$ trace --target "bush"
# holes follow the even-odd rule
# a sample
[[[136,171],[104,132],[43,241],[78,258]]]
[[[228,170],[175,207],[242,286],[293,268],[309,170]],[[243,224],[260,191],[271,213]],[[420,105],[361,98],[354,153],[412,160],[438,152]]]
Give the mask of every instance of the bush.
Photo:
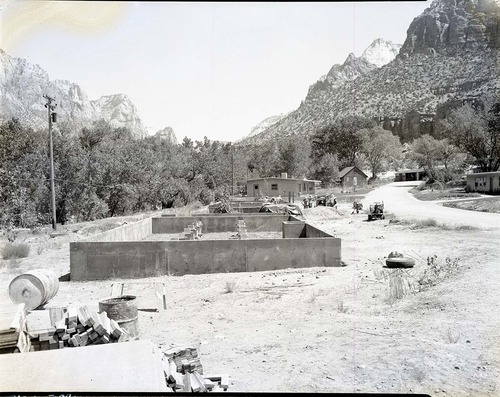
[[[410,228],[415,229],[430,227],[435,227],[438,225],[436,220],[432,218],[426,218],[428,219],[420,220],[416,221],[412,227]]]
[[[472,192],[472,187],[470,185],[466,185],[465,190],[466,193],[468,193]]]
[[[3,247],[2,251],[2,255],[3,259],[8,259],[23,258],[28,257],[30,251],[30,247],[28,244],[24,243],[8,243]]]
[[[417,281],[420,286],[421,290],[434,286],[444,279],[455,273],[459,271],[461,266],[459,258],[451,259],[453,258],[446,257],[444,262],[438,260],[437,255],[427,257],[426,266],[423,271],[418,278]]]

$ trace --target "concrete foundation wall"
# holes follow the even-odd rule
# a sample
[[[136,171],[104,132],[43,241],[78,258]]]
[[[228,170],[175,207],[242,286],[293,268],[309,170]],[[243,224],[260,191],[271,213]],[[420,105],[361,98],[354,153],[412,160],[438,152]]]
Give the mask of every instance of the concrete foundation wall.
[[[127,224],[87,238],[79,241],[104,242],[136,241],[144,239],[152,234],[152,218],[148,218],[143,220]]]
[[[188,225],[193,224],[197,221],[203,222],[202,233],[209,233],[233,231],[237,231],[237,223],[238,219],[244,219],[248,231],[252,232],[259,231],[279,231],[281,228],[281,223],[288,220],[288,215],[278,214],[254,214],[250,215],[240,214],[215,214],[211,215],[204,215],[187,217],[157,218],[152,218],[152,233],[155,234],[181,233]]]
[[[308,238],[324,238],[333,237],[333,236],[319,229],[318,229],[311,225],[306,223],[305,228],[305,237]]]
[[[283,222],[282,223],[282,237],[285,238],[304,238],[306,237],[306,233],[305,222],[303,221],[285,221]]]
[[[159,276],[170,274],[178,275],[229,272],[258,271],[292,268],[341,266],[341,240],[337,238],[290,238],[286,239],[186,241],[142,242],[70,242],[70,261],[71,281],[102,280],[113,278],[137,278]]]
[[[165,251],[165,242],[139,241],[130,241],[126,242],[70,242],[70,277],[72,281],[102,280],[116,278],[137,278],[161,276],[167,274],[167,255]]]

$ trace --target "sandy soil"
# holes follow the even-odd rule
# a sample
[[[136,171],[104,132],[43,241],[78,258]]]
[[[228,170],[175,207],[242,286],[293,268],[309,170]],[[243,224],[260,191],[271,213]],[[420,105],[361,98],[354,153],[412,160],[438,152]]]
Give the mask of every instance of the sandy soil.
[[[141,281],[164,282],[167,289],[168,310],[156,313],[139,311],[140,336],[165,347],[185,343],[199,346],[205,372],[228,373],[231,378],[230,391],[265,391],[423,393],[440,396],[495,396],[500,394],[500,319],[498,309],[500,303],[499,240],[499,230],[488,225],[491,230],[444,230],[436,226],[412,231],[411,226],[392,223],[388,220],[367,222],[365,213],[351,215],[350,204],[340,203],[338,213],[330,207],[318,207],[304,210],[305,217],[312,223],[342,238],[342,258],[347,267],[296,269],[251,273],[235,273],[155,278]],[[425,257],[436,255],[441,264],[447,256],[458,260],[460,271],[432,287],[397,300],[391,299],[389,281],[377,278],[381,271],[384,257],[396,250],[414,257],[417,265],[409,273],[408,280],[415,282],[426,266]],[[33,246],[30,257],[17,261],[3,261],[0,267],[0,299],[6,299],[8,283],[19,272],[43,266],[62,274],[69,272],[69,242],[79,239],[82,232],[50,239],[47,234],[27,235],[24,239]],[[51,305],[94,304],[109,295],[112,280],[100,282],[63,282]],[[402,216],[430,217],[428,207],[407,214],[404,203],[417,207],[404,187],[391,202],[395,187],[383,187],[368,194],[364,209],[374,197],[383,197],[387,210]],[[125,292],[135,294],[140,308],[155,308],[153,285],[126,283]],[[458,212],[475,225],[478,221],[466,211],[444,208]],[[400,197],[404,204],[392,206]],[[442,222],[451,220],[442,214]]]

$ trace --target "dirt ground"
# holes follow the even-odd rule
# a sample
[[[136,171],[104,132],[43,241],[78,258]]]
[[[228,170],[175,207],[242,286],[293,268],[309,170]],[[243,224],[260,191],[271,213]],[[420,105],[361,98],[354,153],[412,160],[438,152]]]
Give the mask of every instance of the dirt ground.
[[[495,197],[491,197],[472,200],[460,200],[443,203],[443,205],[448,207],[455,208],[463,209],[471,211],[476,211],[494,213],[500,213],[500,197],[496,196]]]
[[[342,259],[346,267],[295,269],[250,273],[233,273],[154,278],[140,281],[163,282],[167,290],[167,310],[157,312],[139,311],[140,339],[149,339],[163,347],[186,343],[199,347],[205,372],[230,374],[230,391],[258,391],[428,393],[435,396],[495,396],[500,394],[500,319],[498,309],[500,301],[499,230],[465,230],[430,227],[413,229],[407,224],[394,223],[389,219],[367,223],[365,213],[351,214],[350,203],[339,203],[339,213],[329,207],[319,207],[303,210],[307,221],[342,238]],[[31,245],[30,257],[24,259],[3,261],[0,266],[0,300],[8,299],[7,291],[10,279],[26,270],[43,267],[62,275],[69,272],[69,243],[109,226],[110,219],[65,227],[66,235],[50,238],[47,229],[18,236],[18,241],[25,241]],[[458,261],[459,271],[425,290],[408,294],[402,299],[391,298],[390,280],[380,278],[384,257],[396,250],[415,258],[416,266],[408,272],[407,280],[414,285],[426,267],[425,257],[436,255],[440,264],[447,257]],[[112,280],[100,282],[61,282],[59,292],[50,304],[56,306],[95,304],[109,295]],[[156,308],[153,285],[128,283],[124,291],[138,296],[138,308]],[[112,219],[117,225],[145,216]]]

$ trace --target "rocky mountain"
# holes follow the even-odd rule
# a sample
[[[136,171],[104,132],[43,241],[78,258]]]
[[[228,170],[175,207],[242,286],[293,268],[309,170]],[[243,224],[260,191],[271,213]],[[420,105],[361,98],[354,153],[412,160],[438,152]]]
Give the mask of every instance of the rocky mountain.
[[[44,107],[44,94],[54,97],[57,104],[58,122],[65,122],[71,126],[79,128],[90,125],[94,120],[103,119],[108,121],[115,127],[128,127],[137,138],[144,137],[145,131],[136,107],[126,95],[121,94],[104,96],[96,100],[90,100],[84,90],[78,85],[65,80],[50,80],[47,72],[37,65],[32,64],[24,59],[11,57],[0,49],[0,121],[2,122],[13,117],[19,118],[21,122],[36,128],[47,126],[47,111]]]
[[[360,58],[361,58],[374,65],[378,67],[385,65],[394,59],[398,54],[402,46],[402,45],[387,41],[381,38],[378,38],[364,51]]]
[[[369,50],[367,57],[356,58],[351,54],[342,65],[335,65],[325,77],[310,87],[307,97],[297,109],[259,134],[244,140],[243,143],[256,143],[280,135],[288,135],[296,133],[309,134],[344,115],[356,114],[375,119],[378,124],[401,136],[403,141],[408,141],[423,133],[437,134],[440,120],[453,108],[467,102],[480,106],[486,102],[498,101],[500,97],[500,2],[496,0],[436,0],[421,15],[415,18],[408,28],[407,37],[396,58],[380,68],[372,62],[378,58]]]
[[[323,76],[314,84],[309,87],[308,96],[316,91],[339,86],[347,81],[351,81],[389,62],[395,58],[402,46],[379,38],[374,41],[363,53],[360,57],[356,57],[352,52],[342,65],[337,64],[333,66],[327,74]],[[290,112],[267,118],[251,129],[251,133],[240,141],[242,141],[257,135],[269,128],[289,115]]]
[[[269,117],[265,119],[258,124],[256,126],[252,127],[250,134],[245,137],[244,139],[257,135],[264,131],[271,126],[286,117],[289,113],[281,113],[281,114]]]
[[[174,131],[172,127],[168,126],[163,129],[158,131],[155,133],[155,137],[159,139],[167,140],[169,142],[174,145],[178,144],[177,138]]]

